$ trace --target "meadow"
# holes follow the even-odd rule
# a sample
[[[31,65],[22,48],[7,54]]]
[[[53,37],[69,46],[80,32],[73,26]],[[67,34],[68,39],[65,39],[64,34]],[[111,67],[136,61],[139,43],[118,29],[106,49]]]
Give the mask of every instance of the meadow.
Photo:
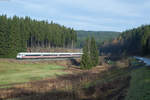
[[[50,62],[49,63],[45,62],[29,62],[13,61],[9,60],[0,61],[1,70],[0,76],[1,84],[0,93],[0,99],[5,100],[149,100],[150,89],[149,85],[150,81],[150,69],[141,62],[135,59],[131,58],[127,58],[127,59],[116,61],[112,63],[106,63],[101,66],[98,66],[89,70],[84,71],[77,68],[69,68]],[[3,85],[11,84],[15,84],[11,87],[4,87]],[[64,62],[62,61],[58,61],[59,63]],[[16,84],[17,83],[23,82],[20,84]]]
[[[126,96],[125,100],[150,100],[150,84],[149,86],[150,82],[150,70],[149,66],[143,66],[145,67],[141,67],[136,69],[131,72],[131,76],[132,78],[130,82],[130,86],[128,90],[127,96]]]
[[[24,63],[14,62],[6,61],[2,62],[1,60],[0,65],[0,85],[14,84],[19,83],[29,82],[30,81],[39,80],[50,77],[55,77],[55,76],[67,74],[68,73],[64,71],[65,67],[63,66],[47,64],[48,63]]]
[[[110,95],[112,95],[116,98],[117,98],[122,94],[117,94],[114,92],[119,92],[121,88],[128,86],[129,80],[129,76],[125,75],[126,69],[110,68],[108,67],[113,65],[109,65],[103,66],[105,65],[98,66],[89,70],[83,70],[79,69],[76,65],[76,68],[71,67],[69,68],[66,66],[62,66],[48,61],[44,62],[37,62],[9,60],[7,59],[5,60],[0,60],[1,72],[0,80],[1,84],[0,94],[0,98],[5,100],[10,98],[16,100],[49,100],[50,98],[53,100],[79,100],[92,98],[90,99],[94,100],[103,97],[103,99],[107,99],[111,97]],[[12,87],[8,87],[9,85],[7,84],[13,84]],[[59,64],[63,62],[64,64],[64,61],[59,61],[58,60]],[[103,88],[106,88],[106,91],[103,91]],[[101,92],[101,95],[96,93]],[[70,65],[68,63],[64,65]],[[122,83],[126,83],[124,84],[122,86]],[[117,85],[114,83],[118,83]],[[91,90],[91,86],[93,90]],[[19,84],[16,83],[21,83]]]

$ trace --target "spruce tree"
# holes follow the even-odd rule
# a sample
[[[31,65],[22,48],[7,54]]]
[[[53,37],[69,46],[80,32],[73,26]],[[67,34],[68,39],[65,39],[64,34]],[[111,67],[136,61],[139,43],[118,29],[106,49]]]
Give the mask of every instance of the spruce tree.
[[[91,38],[90,49],[90,55],[92,66],[94,66],[98,65],[99,61],[99,53],[97,47],[96,42],[94,38],[94,37]]]
[[[86,41],[85,45],[83,49],[83,53],[81,61],[81,68],[84,69],[90,69],[92,66],[90,55],[89,48],[89,38],[87,38]]]
[[[84,69],[90,69],[92,66],[90,57],[86,47],[83,48],[83,53],[81,61],[81,68]]]
[[[6,55],[11,51],[7,48],[9,48],[9,41],[10,43],[9,39],[9,35],[8,30],[9,30],[8,25],[8,20],[6,15],[2,15],[1,17],[0,15],[0,57],[6,57]]]

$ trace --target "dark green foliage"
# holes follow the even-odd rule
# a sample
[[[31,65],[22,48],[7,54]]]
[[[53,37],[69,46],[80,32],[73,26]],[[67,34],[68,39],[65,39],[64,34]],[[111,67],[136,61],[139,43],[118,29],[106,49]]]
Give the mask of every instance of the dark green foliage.
[[[80,30],[76,31],[77,33],[78,40],[77,41],[77,47],[82,48],[83,47],[85,43],[84,42],[88,36],[90,37],[94,37],[96,41],[97,44],[100,45],[101,45],[103,41],[108,40],[106,41],[111,40],[112,40],[112,39],[117,37],[120,33],[120,32],[106,31],[85,31]]]
[[[93,36],[90,40],[89,36],[86,40],[86,41],[85,45],[83,49],[83,53],[81,61],[81,68],[84,69],[89,69],[97,65],[98,65],[99,59],[99,55],[96,43],[94,38]]]
[[[98,65],[99,61],[99,55],[97,47],[96,42],[93,36],[91,39],[90,53],[91,60],[92,62],[93,67],[94,66]]]
[[[90,50],[89,52],[90,48],[90,41],[89,36],[86,40],[86,43],[83,48],[83,53],[81,61],[81,68],[84,69],[90,69],[92,66],[92,64],[90,56]]]
[[[123,32],[121,36],[124,43],[123,46],[124,49],[122,50],[126,50],[127,53],[132,54],[141,54],[145,55],[150,53],[150,48],[149,50],[150,44],[149,45],[150,33],[150,25],[146,25],[144,26],[143,26],[130,30]]]
[[[89,69],[93,66],[92,65],[91,61],[90,56],[87,50],[84,49],[87,47],[84,47],[83,50],[84,54],[82,55],[81,66],[82,69]]]
[[[6,49],[10,48],[10,46],[9,41],[10,43],[9,34],[10,34],[9,31],[9,21],[5,15],[4,16],[0,16],[0,56],[2,57],[6,57],[6,53],[7,54],[10,52]]]
[[[129,30],[122,32],[122,34],[116,39],[117,43],[113,43],[112,41],[106,45],[106,44],[103,45],[102,52],[109,53],[117,55],[115,54],[121,55],[119,54],[138,55],[149,55],[150,53],[150,25],[146,25],[144,26],[143,26]]]
[[[57,47],[72,48],[74,47],[76,42],[77,42],[77,37],[76,33],[73,29],[69,28],[67,28],[58,24],[54,23],[53,22],[49,23],[46,21],[41,21],[33,20],[28,17],[22,18],[15,16],[13,18],[9,18],[5,15],[1,15],[0,18],[0,57],[15,57],[18,52],[22,52],[26,51],[27,48],[46,47]]]

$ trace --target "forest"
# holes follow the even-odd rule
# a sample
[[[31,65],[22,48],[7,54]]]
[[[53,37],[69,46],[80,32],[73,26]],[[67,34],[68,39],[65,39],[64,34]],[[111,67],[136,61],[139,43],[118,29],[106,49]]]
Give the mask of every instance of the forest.
[[[101,54],[105,54],[124,55],[148,55],[150,52],[150,25],[143,25],[139,27],[133,29],[127,30],[121,33],[120,32],[102,31],[84,31],[80,30],[76,31],[72,28],[68,28],[66,27],[53,22],[52,20],[51,22],[45,21],[40,21],[32,19],[29,17],[19,17],[15,16],[11,17],[7,17],[6,15],[1,15],[0,18],[0,57],[15,57],[18,52],[22,52],[27,51],[27,48],[35,48],[39,47],[44,48],[55,48],[59,47],[64,48],[72,48],[74,47],[81,48],[83,47],[85,43],[84,42],[87,37],[94,37],[96,41],[96,43],[100,49]]]
[[[122,32],[122,34],[120,34],[117,38],[110,42],[104,42],[103,47],[102,45],[101,52],[102,52],[106,54],[110,53],[112,54],[116,54],[120,55],[118,54],[127,55],[149,55],[150,53],[150,25],[142,25],[142,26]]]
[[[29,17],[23,17],[25,18],[15,16],[11,17],[7,17],[6,15],[1,15],[0,18],[0,57],[15,57],[18,52],[22,52],[27,50],[27,48],[32,48],[39,47],[46,48],[46,47],[50,48],[54,47],[53,48],[59,47],[68,48],[74,47],[75,44],[77,40],[77,36],[76,31],[73,30],[75,29],[65,27],[53,22],[52,20],[51,22],[45,21],[39,21],[32,19]]]
[[[83,47],[85,43],[83,42],[85,41],[87,37],[94,37],[98,46],[99,46],[105,41],[110,41],[114,39],[115,38],[120,35],[120,32],[110,31],[88,31],[80,30],[76,30],[77,34],[77,46],[78,48],[82,48]]]

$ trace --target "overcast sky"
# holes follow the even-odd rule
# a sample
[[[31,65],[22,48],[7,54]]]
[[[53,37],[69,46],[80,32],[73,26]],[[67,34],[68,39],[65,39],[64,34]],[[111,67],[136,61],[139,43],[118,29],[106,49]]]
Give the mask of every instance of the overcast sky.
[[[9,16],[9,17],[15,15],[23,17],[26,16],[30,16],[32,19],[53,21],[62,25],[64,25],[68,27],[71,27],[77,30],[85,30],[106,31],[123,31],[127,29],[129,29],[140,26],[141,25],[150,24],[150,0],[0,0],[0,15],[5,14]]]

